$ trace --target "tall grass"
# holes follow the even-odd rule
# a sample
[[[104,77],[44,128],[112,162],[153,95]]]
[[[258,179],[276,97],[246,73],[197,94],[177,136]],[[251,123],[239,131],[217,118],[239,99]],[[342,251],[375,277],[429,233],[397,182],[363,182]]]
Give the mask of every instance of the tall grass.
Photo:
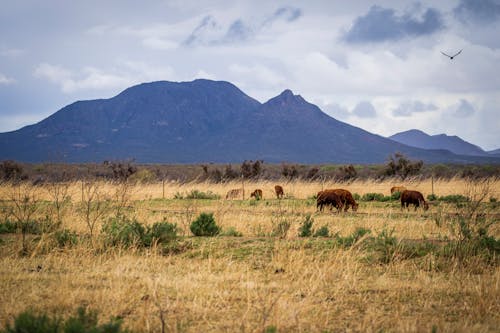
[[[260,187],[264,193],[263,200],[173,199],[176,193],[211,192],[223,198],[229,189],[241,187],[241,182],[220,184],[202,183],[166,183],[164,199],[162,184],[132,185],[123,196],[116,196],[120,185],[113,183],[99,183],[104,198],[109,198],[110,209],[96,224],[91,237],[85,221],[75,213],[81,204],[81,182],[69,183],[64,209],[49,209],[53,200],[44,187],[34,187],[38,204],[34,217],[37,222],[47,218],[60,221],[68,230],[60,244],[50,242],[51,234],[29,235],[28,256],[19,256],[17,235],[9,232],[0,235],[0,327],[28,308],[68,318],[81,306],[94,310],[104,319],[121,318],[124,328],[135,331],[214,332],[226,331],[261,332],[383,331],[410,332],[420,331],[495,332],[500,325],[500,272],[496,250],[489,250],[489,258],[478,252],[467,252],[465,260],[454,255],[447,246],[459,238],[448,224],[454,217],[469,211],[455,203],[439,202],[428,211],[401,210],[398,202],[361,202],[357,213],[317,212],[315,202],[309,198],[324,188],[345,188],[356,194],[381,193],[388,196],[391,186],[402,185],[430,194],[431,183],[355,182],[348,183],[294,182],[261,182],[244,183],[246,193]],[[179,238],[169,251],[161,251],[153,240],[142,246],[110,246],[103,234],[104,223],[115,216],[126,216],[150,231],[158,221],[168,221]],[[488,235],[498,240],[500,207],[488,197],[500,197],[500,181],[490,180],[487,201],[480,203],[479,222],[484,217],[488,223]],[[189,227],[201,212],[211,213],[221,230],[238,230],[238,236],[193,237]],[[434,192],[440,196],[467,193],[469,184],[457,179],[448,182],[434,181]],[[14,185],[2,184],[0,188],[0,224],[11,219],[9,212],[12,202],[8,194]],[[278,183],[283,186],[289,199],[276,200],[273,186]],[[328,237],[311,237],[321,226],[328,229]],[[304,234],[304,220],[312,223]]]

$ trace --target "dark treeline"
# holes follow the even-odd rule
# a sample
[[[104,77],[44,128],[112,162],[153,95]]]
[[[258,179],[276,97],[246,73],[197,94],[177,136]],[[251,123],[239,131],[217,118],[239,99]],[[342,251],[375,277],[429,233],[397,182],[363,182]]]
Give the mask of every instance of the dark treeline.
[[[358,179],[362,180],[367,179],[382,180],[388,178],[398,178],[403,180],[409,177],[430,178],[451,178],[455,177],[470,178],[500,177],[500,165],[425,164],[421,161],[412,161],[399,153],[389,157],[387,164],[369,165],[344,165],[332,164],[314,165],[289,163],[273,164],[268,164],[261,160],[251,161],[244,161],[240,164],[215,164],[211,163],[191,164],[138,164],[133,161],[105,161],[101,163],[70,164],[60,163],[42,163],[38,164],[24,163],[9,160],[0,162],[0,181],[24,180],[36,183],[42,182],[69,181],[85,179],[120,180],[129,180],[141,182],[155,182],[164,180],[185,182],[198,181],[224,182],[242,178],[247,179],[286,179],[349,181]]]

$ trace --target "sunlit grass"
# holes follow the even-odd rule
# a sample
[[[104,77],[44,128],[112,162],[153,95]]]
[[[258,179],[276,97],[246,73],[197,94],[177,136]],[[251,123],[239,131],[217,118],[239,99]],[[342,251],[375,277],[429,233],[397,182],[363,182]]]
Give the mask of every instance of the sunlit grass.
[[[389,230],[399,241],[445,241],[455,236],[446,226],[438,226],[434,219],[435,213],[455,214],[457,208],[452,204],[437,203],[427,211],[402,211],[398,202],[361,202],[357,213],[317,212],[313,195],[325,188],[345,188],[360,195],[371,192],[388,194],[392,186],[401,185],[424,192],[424,197],[431,193],[431,182],[354,182],[350,183],[278,182],[284,187],[286,199],[277,200],[274,195],[274,182],[195,183],[135,184],[124,190],[116,183],[99,183],[99,190],[114,204],[120,191],[125,191],[122,213],[148,225],[164,219],[180,227],[180,251],[164,254],[154,248],[139,249],[105,248],[98,241],[102,221],[98,222],[94,240],[83,237],[89,232],[78,210],[81,198],[81,182],[68,184],[70,200],[62,209],[63,227],[77,232],[83,238],[78,245],[66,248],[48,248],[45,236],[34,245],[27,256],[20,256],[18,234],[0,235],[0,327],[27,307],[67,317],[82,305],[98,310],[102,318],[123,317],[125,327],[133,330],[160,332],[162,319],[167,331],[182,332],[261,332],[273,327],[279,332],[335,332],[339,331],[442,332],[496,332],[500,324],[500,270],[496,260],[487,262],[481,257],[471,257],[466,263],[440,258],[431,252],[421,257],[402,259],[396,256],[388,263],[377,261],[361,244],[350,247],[339,246],[333,238],[298,238],[298,229],[309,213],[314,221],[313,228],[327,226],[331,235],[347,237],[360,228],[370,229],[370,238]],[[202,212],[212,212],[217,223],[224,230],[235,228],[243,237],[192,237],[188,226]],[[174,199],[175,194],[193,191],[212,192],[224,198],[227,190],[244,187],[246,200],[200,200]],[[434,181],[434,192],[439,196],[464,193],[469,185],[460,178],[449,181]],[[45,186],[32,189],[40,202],[39,217],[55,213],[49,209],[53,200]],[[285,238],[271,237],[274,227],[284,220],[291,225]],[[9,195],[13,189],[4,184],[0,188],[1,207],[10,206]],[[490,179],[491,197],[500,198],[500,181]],[[258,187],[265,193],[262,200],[248,200],[249,194]],[[494,236],[500,236],[497,220],[491,231]],[[491,218],[498,219],[500,209],[493,207]],[[109,208],[108,216],[115,214],[115,208]],[[2,220],[10,218],[4,210]]]

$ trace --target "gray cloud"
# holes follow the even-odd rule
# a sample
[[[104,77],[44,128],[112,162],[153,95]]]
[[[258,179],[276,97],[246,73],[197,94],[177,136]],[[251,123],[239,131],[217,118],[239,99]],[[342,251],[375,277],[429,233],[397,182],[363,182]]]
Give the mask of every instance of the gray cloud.
[[[474,107],[473,107],[471,103],[464,99],[461,99],[460,102],[453,115],[459,118],[464,118],[468,117],[472,115],[476,112]]]
[[[273,15],[269,20],[269,21],[273,21],[281,19],[285,20],[287,22],[292,22],[296,20],[300,17],[302,16],[302,10],[298,8],[292,7],[282,7],[278,9],[277,9]]]
[[[454,8],[453,13],[459,20],[463,22],[486,23],[490,23],[500,19],[500,5],[498,2],[491,0],[461,0],[458,6]]]
[[[384,8],[376,5],[371,7],[369,11],[366,15],[358,17],[349,31],[344,34],[343,39],[349,43],[377,42],[381,42],[389,40],[399,40],[406,37],[413,36],[429,35],[444,28],[443,18],[440,12],[432,8],[428,8],[424,13],[421,18],[415,18],[411,13],[406,13],[401,16],[397,16],[394,9]]]
[[[215,20],[212,16],[208,15],[209,16],[205,16],[186,39],[183,43],[185,45],[192,45],[201,40],[202,37],[205,31],[209,30],[214,29],[218,26]]]
[[[274,22],[282,21],[289,23],[295,21],[302,16],[302,10],[294,7],[280,7],[268,18],[254,25],[250,25],[246,23],[240,18],[233,21],[229,26],[223,35],[214,36],[214,32],[220,29],[220,27],[216,20],[211,16],[205,16],[188,37],[184,40],[183,45],[189,46],[197,44],[203,44],[213,46],[224,44],[228,44],[247,41],[253,38],[257,34],[266,28],[270,27]]]
[[[434,111],[438,109],[434,104],[425,104],[419,101],[412,101],[408,102],[405,102],[401,104],[395,109],[393,110],[392,114],[397,117],[408,117],[415,113],[425,112],[430,111]]]
[[[250,38],[254,33],[252,28],[248,26],[240,19],[238,19],[231,24],[228,29],[225,35],[221,41],[224,43],[231,43],[235,42],[244,41]]]
[[[376,110],[375,109],[371,103],[366,101],[362,101],[356,105],[352,111],[352,114],[358,117],[363,118],[375,118],[377,114]]]

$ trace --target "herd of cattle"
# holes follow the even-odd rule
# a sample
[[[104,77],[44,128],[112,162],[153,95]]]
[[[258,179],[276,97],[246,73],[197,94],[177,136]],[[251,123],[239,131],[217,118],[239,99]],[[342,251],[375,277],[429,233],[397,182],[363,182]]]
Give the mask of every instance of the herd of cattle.
[[[327,189],[318,192],[316,197],[317,203],[317,209],[322,212],[325,207],[328,207],[331,209],[336,208],[339,212],[343,210],[346,211],[351,207],[353,211],[357,211],[358,205],[350,191],[343,189]],[[396,192],[400,193],[401,208],[409,208],[410,205],[415,205],[415,211],[418,207],[422,206],[425,211],[430,207],[425,200],[421,192],[412,190],[408,190],[404,187],[401,186],[391,187],[391,195]],[[232,189],[226,194],[226,199],[234,199],[244,197],[244,189]],[[282,199],[284,196],[283,186],[277,185],[274,187],[276,196],[278,199]],[[252,198],[259,199],[263,198],[263,191],[260,189],[255,189],[250,196]]]

